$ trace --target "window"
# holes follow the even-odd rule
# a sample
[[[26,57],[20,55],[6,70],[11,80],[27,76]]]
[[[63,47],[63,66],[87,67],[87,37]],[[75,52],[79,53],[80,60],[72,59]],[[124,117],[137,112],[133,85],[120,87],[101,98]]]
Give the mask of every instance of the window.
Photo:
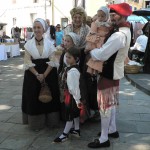
[[[61,18],[61,22],[62,28],[63,30],[68,24],[68,18]]]
[[[139,0],[134,0],[134,2],[139,3]]]
[[[149,1],[145,1],[145,8],[150,8],[150,2]]]
[[[30,16],[31,20],[31,24],[33,24],[34,20],[36,19],[37,13],[31,13]]]
[[[150,8],[150,5],[147,5],[146,8]]]
[[[81,6],[81,7],[85,8],[85,0],[73,0],[73,7]]]
[[[17,22],[16,18],[13,18],[13,26],[16,26],[16,20]]]
[[[33,0],[33,3],[38,3],[38,0]]]

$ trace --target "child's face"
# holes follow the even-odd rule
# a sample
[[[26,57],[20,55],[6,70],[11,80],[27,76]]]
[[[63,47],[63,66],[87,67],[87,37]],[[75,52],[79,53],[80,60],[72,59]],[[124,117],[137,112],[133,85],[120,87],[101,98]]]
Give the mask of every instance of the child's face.
[[[106,15],[102,10],[98,10],[100,11],[97,11],[97,17],[98,21],[102,22],[105,21],[106,21]]]
[[[64,37],[63,43],[64,41],[64,46],[67,50],[68,49],[74,46],[73,39],[72,41],[71,37],[67,36],[65,37]]]
[[[72,54],[66,53],[66,60],[67,64],[72,65],[76,63],[76,62],[75,58],[71,55]]]

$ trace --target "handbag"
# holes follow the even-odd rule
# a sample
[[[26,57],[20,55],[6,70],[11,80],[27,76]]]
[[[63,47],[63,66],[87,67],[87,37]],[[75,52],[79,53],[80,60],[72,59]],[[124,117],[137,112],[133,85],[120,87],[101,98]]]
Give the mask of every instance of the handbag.
[[[39,95],[39,101],[43,103],[47,103],[51,101],[52,101],[52,95],[50,90],[46,82],[45,83],[45,78],[44,80],[41,84],[41,89]]]

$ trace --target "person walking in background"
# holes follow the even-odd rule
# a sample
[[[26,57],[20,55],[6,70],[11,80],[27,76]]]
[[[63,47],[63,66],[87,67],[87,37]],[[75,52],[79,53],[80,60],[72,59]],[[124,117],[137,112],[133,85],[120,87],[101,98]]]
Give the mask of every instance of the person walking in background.
[[[133,59],[133,55],[137,55],[140,62],[140,58],[143,58],[145,53],[146,48],[148,40],[148,37],[145,35],[144,35],[142,30],[138,30],[137,33],[139,35],[136,40],[135,45],[134,43],[133,47],[130,47],[129,55],[130,53],[131,56],[130,57],[131,61]]]
[[[60,24],[57,24],[56,29],[56,46],[58,46],[62,44],[62,41],[64,34],[62,30],[59,29],[61,29]]]
[[[132,11],[130,6],[126,3],[121,3],[119,4],[109,5],[109,7],[113,12],[114,10],[114,22],[119,28],[119,30],[110,35],[110,36],[101,48],[97,48],[91,51],[90,53],[92,58],[96,60],[104,61],[103,69],[101,75],[100,79],[99,79],[97,88],[98,90],[97,96],[98,106],[100,111],[101,119],[101,131],[99,134],[100,138],[99,139],[95,139],[94,142],[89,143],[87,147],[94,148],[101,148],[108,147],[110,146],[110,142],[108,138],[108,137],[117,138],[119,137],[119,132],[117,131],[116,124],[116,107],[119,103],[118,97],[119,91],[119,80],[124,77],[124,61],[128,53],[129,48],[130,46],[131,36],[130,29],[130,25],[126,20],[128,16],[132,14]]]
[[[59,122],[60,101],[57,71],[57,62],[55,62],[55,58],[54,54],[55,52],[55,48],[54,46],[47,38],[43,37],[43,35],[47,29],[47,27],[46,23],[43,19],[39,18],[38,18],[34,21],[33,26],[33,31],[35,36],[25,44],[25,48],[24,65],[25,69],[23,85],[22,98],[22,106],[23,124],[28,124],[31,129],[37,131],[41,130],[46,124],[48,127],[57,126],[58,126]],[[51,92],[52,97],[52,101],[48,102],[49,103],[44,103],[39,100],[39,95],[41,88],[41,83],[45,80]]]
[[[45,37],[49,39],[52,43],[53,44],[56,46],[55,43],[56,45],[55,41],[56,43],[55,39],[56,41],[56,30],[54,26],[52,25],[50,25],[50,21],[51,20],[47,19],[46,20],[48,27],[46,32],[45,33]]]
[[[6,35],[6,32],[4,30],[2,37],[2,39],[9,39],[10,37]]]
[[[66,67],[65,70],[65,71],[63,75],[63,82],[65,101],[65,106],[66,114],[65,112],[66,120],[67,121],[65,127],[65,128],[62,134],[53,141],[56,143],[58,143],[66,141],[68,139],[68,135],[69,133],[77,137],[80,137],[80,130],[79,123],[80,109],[82,105],[80,100],[81,98],[80,89],[79,84],[80,86],[80,74],[79,67],[77,64],[77,63],[79,59],[79,50],[74,47],[71,47],[66,53],[66,62],[68,65],[67,69]],[[73,125],[74,122],[74,128],[72,131],[71,129]]]

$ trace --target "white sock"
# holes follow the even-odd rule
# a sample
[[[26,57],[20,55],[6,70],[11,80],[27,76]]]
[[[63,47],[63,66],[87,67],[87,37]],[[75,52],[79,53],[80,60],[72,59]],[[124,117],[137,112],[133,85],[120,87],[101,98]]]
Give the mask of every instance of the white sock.
[[[74,126],[75,130],[79,130],[79,117],[75,118],[74,119]]]
[[[101,115],[101,135],[99,139],[101,144],[102,143],[103,143],[107,141],[108,139],[108,132],[110,121],[110,115],[112,114],[110,114],[106,116],[104,114],[100,113]]]
[[[114,105],[111,110],[111,116],[109,128],[109,133],[113,133],[116,132],[116,107]]]
[[[64,133],[67,134],[68,134],[71,128],[72,128],[73,122],[74,121],[67,121],[65,126]],[[64,138],[65,136],[63,134],[58,138]]]

